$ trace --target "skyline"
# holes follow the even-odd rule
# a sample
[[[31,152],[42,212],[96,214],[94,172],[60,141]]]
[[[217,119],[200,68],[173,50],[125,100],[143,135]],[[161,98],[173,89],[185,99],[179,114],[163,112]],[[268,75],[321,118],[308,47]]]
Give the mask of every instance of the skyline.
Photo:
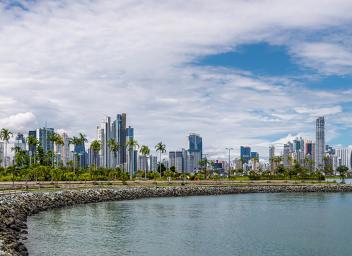
[[[66,130],[70,135],[84,131],[91,141],[95,135],[94,128],[105,114],[111,116],[120,112],[128,113],[129,122],[136,130],[136,139],[144,144],[153,145],[161,140],[171,149],[175,150],[182,147],[179,142],[187,143],[186,136],[191,132],[201,134],[204,139],[204,150],[215,157],[227,158],[225,147],[234,147],[236,153],[241,145],[249,145],[263,157],[268,155],[269,144],[284,143],[291,137],[315,137],[315,119],[321,115],[326,117],[326,144],[347,146],[352,144],[352,136],[349,131],[352,125],[352,85],[351,81],[352,55],[350,32],[352,3],[348,1],[336,1],[332,4],[319,1],[305,1],[301,3],[290,1],[250,2],[240,1],[199,2],[193,1],[181,4],[166,1],[162,4],[156,1],[145,3],[134,1],[104,2],[78,1],[74,3],[45,1],[30,1],[21,3],[10,1],[0,5],[0,126],[24,132],[29,128],[42,127],[47,120],[48,126]],[[286,5],[293,7],[287,11]]]

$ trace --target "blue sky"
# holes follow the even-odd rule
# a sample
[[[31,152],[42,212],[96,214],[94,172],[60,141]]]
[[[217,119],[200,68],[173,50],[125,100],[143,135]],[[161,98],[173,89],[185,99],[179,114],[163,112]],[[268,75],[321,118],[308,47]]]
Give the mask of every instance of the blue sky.
[[[265,157],[270,144],[281,145],[298,135],[314,140],[314,121],[317,116],[324,115],[327,121],[327,140],[330,144],[346,146],[352,144],[352,137],[349,131],[352,126],[352,42],[350,28],[352,24],[352,2],[348,0],[325,1],[311,0],[299,2],[291,0],[251,1],[212,0],[168,1],[96,1],[88,0],[66,1],[38,0],[34,1],[0,1],[0,126],[21,132],[41,126],[45,123],[71,135],[84,131],[92,141],[96,135],[95,129],[105,115],[113,116],[123,111],[128,114],[128,123],[134,127],[137,140],[151,147],[162,140],[170,151],[187,147],[187,134],[195,131],[203,136],[205,151],[215,158],[226,158],[226,147],[233,147],[238,155],[240,145],[248,145]]]

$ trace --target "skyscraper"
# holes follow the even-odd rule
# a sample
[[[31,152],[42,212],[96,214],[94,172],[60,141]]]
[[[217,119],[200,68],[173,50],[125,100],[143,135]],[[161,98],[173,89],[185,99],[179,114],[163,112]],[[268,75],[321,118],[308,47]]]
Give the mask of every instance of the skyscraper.
[[[5,166],[4,150],[4,142],[0,142],[0,166]]]
[[[131,146],[127,147],[126,157],[128,169],[129,174],[132,176],[136,173],[137,169],[137,153]],[[130,125],[126,130],[126,141],[130,141],[134,140],[134,127],[133,129]]]
[[[16,136],[15,141],[16,139],[15,143],[15,147],[17,147],[21,149],[22,150],[26,150],[26,142],[23,134],[22,133],[18,133]]]
[[[184,169],[184,164],[183,151],[170,151],[169,154],[169,166],[171,167],[175,167],[175,171],[180,172],[182,172]]]
[[[121,165],[125,164],[126,162],[126,118],[126,114],[124,113],[117,115],[116,124],[116,129],[115,138],[120,147],[118,154],[118,164]]]
[[[54,128],[50,128],[45,127],[41,128],[36,129],[35,133],[35,137],[36,137],[40,145],[43,149],[44,153],[46,153],[49,151],[53,152],[54,150],[54,144],[50,139],[49,140],[50,136],[54,134]],[[30,135],[34,134],[33,131],[30,131],[29,134]]]
[[[251,148],[249,147],[241,146],[240,149],[240,155],[241,159],[243,162],[244,163],[248,164],[251,158]]]
[[[189,144],[189,154],[193,161],[192,167],[195,168],[199,168],[199,162],[202,158],[203,153],[202,146],[202,137],[200,137],[200,135],[193,133],[192,133],[188,136]],[[192,170],[193,172],[193,169]]]
[[[270,170],[273,171],[274,169],[274,163],[275,151],[275,147],[276,146],[273,145],[269,146],[269,156]]]
[[[324,161],[325,143],[325,122],[324,117],[318,117],[316,121],[316,147],[315,162],[316,170],[322,170],[324,167]]]
[[[350,147],[346,148],[338,148],[335,150],[335,154],[337,158],[337,165],[336,167],[342,166],[346,166],[350,171],[352,168],[352,148]]]

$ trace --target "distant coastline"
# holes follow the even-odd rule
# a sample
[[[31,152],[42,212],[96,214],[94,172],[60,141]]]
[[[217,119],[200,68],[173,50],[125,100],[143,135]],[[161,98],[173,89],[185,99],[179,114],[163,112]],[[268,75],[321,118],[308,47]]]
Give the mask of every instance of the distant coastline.
[[[161,197],[172,197],[187,196],[210,195],[237,194],[242,193],[281,193],[304,192],[352,192],[352,185],[324,184],[298,184],[276,185],[252,184],[254,185],[234,186],[190,186],[140,187],[103,188],[97,189],[71,190],[52,192],[20,193],[18,194],[0,196],[0,255],[28,255],[28,252],[22,241],[26,239],[27,231],[27,227],[26,223],[27,217],[37,213],[51,209],[82,204],[110,201],[130,200],[142,198]]]

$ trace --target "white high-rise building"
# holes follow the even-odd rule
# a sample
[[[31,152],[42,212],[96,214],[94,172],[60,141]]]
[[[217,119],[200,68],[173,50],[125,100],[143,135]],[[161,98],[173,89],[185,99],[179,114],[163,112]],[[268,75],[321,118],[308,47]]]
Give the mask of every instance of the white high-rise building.
[[[324,117],[318,117],[316,121],[316,145],[315,164],[316,170],[322,170],[324,167],[324,162],[325,142],[325,121]]]
[[[68,162],[68,161],[72,160],[70,158],[70,140],[67,133],[62,133],[61,135],[63,139],[64,143],[64,145],[60,145],[58,149],[58,151],[60,155],[61,160],[63,165],[66,166]]]
[[[352,162],[351,164],[352,159],[351,154],[352,156],[352,147],[347,147],[349,148],[337,148],[335,151],[335,155],[337,159],[336,160],[336,168],[340,166],[345,166],[349,168],[349,170],[352,170]]]

